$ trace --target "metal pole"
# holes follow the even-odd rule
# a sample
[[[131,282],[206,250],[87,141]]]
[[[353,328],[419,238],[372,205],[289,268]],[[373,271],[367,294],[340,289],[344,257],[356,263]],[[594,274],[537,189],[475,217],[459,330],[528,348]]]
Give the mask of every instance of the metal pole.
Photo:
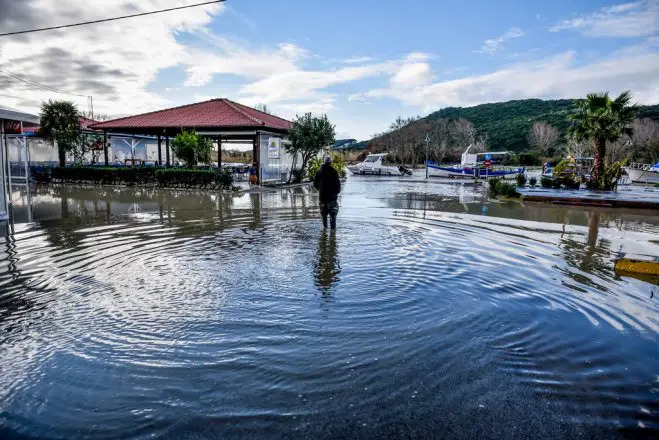
[[[429,135],[427,133],[425,140],[425,154],[426,158],[425,165],[425,178],[428,179],[428,146],[430,139]]]
[[[222,166],[221,151],[222,153],[222,140],[220,136],[219,135],[217,139],[218,149],[218,170],[221,170]]]
[[[23,143],[25,154],[25,159],[24,157],[25,165],[25,176],[26,186],[30,185],[29,184],[29,151],[27,139],[25,135],[23,135]]]
[[[169,167],[170,165],[170,147],[169,136],[166,136],[166,166]]]
[[[104,150],[104,163],[106,167],[109,165],[108,145],[108,132],[106,131],[104,131],[104,142],[103,146]]]
[[[162,166],[162,138],[160,134],[159,133],[157,138],[158,146],[158,166]]]
[[[11,196],[11,167],[10,169],[11,164],[9,156],[9,152],[7,139],[7,135],[5,132],[4,137],[4,142],[6,158],[7,166],[8,188],[8,194]],[[10,203],[11,201],[11,197],[10,198]]]

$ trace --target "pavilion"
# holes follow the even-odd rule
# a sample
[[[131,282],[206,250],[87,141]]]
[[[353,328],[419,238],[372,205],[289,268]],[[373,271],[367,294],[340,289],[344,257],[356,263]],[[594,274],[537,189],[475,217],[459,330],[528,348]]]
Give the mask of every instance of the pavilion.
[[[218,153],[218,166],[221,166],[221,146],[233,143],[252,143],[253,165],[258,171],[259,182],[270,181],[280,181],[293,164],[293,159],[281,147],[289,142],[288,135],[292,122],[224,98],[206,101],[92,124],[88,128],[102,131],[104,135],[104,155],[105,165],[109,162],[107,137],[114,133],[157,137],[158,147],[158,163],[163,164],[162,144],[164,138],[165,146],[164,165],[171,166],[170,139],[182,132],[194,130],[199,134],[213,139],[217,145]]]

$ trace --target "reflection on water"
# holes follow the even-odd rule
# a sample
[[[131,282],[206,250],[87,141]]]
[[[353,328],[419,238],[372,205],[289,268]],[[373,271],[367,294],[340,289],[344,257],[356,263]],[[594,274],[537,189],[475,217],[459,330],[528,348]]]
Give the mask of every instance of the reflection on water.
[[[659,302],[655,284],[613,272],[617,255],[658,255],[659,213],[490,201],[482,185],[354,177],[344,185],[337,234],[322,232],[316,193],[308,188],[230,195],[205,192],[128,188],[15,188],[11,222],[0,228],[3,245],[0,254],[0,438],[414,438],[579,438],[656,437],[659,433]]]
[[[329,293],[333,283],[339,281],[339,275],[341,271],[339,261],[337,255],[337,239],[335,231],[328,232],[324,229],[320,236],[318,247],[318,255],[315,264],[315,270],[316,284],[326,297],[329,297]]]

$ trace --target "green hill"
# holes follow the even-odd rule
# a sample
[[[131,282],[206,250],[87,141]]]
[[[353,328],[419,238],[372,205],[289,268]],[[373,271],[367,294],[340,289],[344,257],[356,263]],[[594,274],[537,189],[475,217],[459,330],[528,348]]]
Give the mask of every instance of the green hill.
[[[453,119],[464,118],[472,122],[479,135],[487,137],[488,149],[492,151],[509,151],[518,152],[528,150],[527,136],[533,123],[537,121],[541,121],[551,124],[560,130],[562,134],[566,133],[569,124],[568,115],[574,110],[575,101],[570,99],[556,100],[529,99],[487,104],[470,107],[450,107],[442,109],[408,125],[409,129],[414,125],[421,127],[440,118]],[[640,107],[639,118],[648,117],[659,121],[659,105]],[[376,139],[366,142],[378,144]]]

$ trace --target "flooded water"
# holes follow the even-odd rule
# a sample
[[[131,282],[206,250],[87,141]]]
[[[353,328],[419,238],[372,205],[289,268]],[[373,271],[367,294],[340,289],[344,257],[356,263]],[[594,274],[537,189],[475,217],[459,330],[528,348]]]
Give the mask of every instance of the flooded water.
[[[613,263],[618,254],[659,256],[659,213],[489,201],[482,186],[469,183],[408,181],[353,177],[344,186],[337,234],[323,234],[317,214],[317,195],[307,187],[238,195],[117,188],[36,188],[29,194],[16,188],[12,223],[2,227],[0,258],[0,438],[97,439],[140,438],[357,438],[390,439],[413,438],[606,438],[659,436],[659,289],[655,283],[614,274]]]

